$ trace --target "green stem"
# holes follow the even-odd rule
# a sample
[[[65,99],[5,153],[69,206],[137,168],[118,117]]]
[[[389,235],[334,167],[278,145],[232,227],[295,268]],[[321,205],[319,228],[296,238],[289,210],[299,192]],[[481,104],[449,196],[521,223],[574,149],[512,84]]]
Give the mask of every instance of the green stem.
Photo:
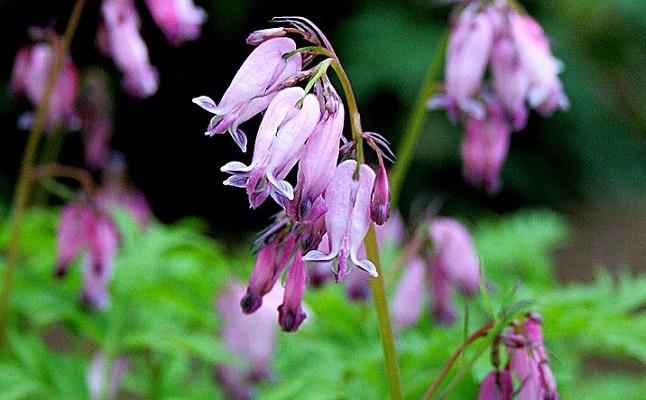
[[[437,389],[452,367],[466,348],[477,339],[487,335],[490,329],[494,326],[491,321],[480,328],[466,339],[462,345],[456,350],[442,368],[439,374],[437,375],[432,383],[423,397],[423,400],[430,400]]]
[[[396,154],[397,160],[390,175],[391,207],[395,208],[399,198],[403,181],[406,176],[412,161],[417,140],[422,130],[427,112],[427,103],[429,99],[437,90],[437,83],[444,64],[444,55],[448,37],[448,32],[442,38],[435,51],[426,73],[422,87],[418,94],[408,121],[405,128],[405,132]]]
[[[7,328],[7,323],[10,312],[11,298],[16,265],[19,253],[19,238],[32,182],[30,175],[38,146],[43,134],[43,130],[54,86],[61,70],[73,36],[78,24],[86,0],[77,0],[75,4],[62,41],[56,49],[56,53],[50,70],[48,74],[43,96],[38,108],[35,120],[30,129],[28,139],[22,161],[12,204],[11,221],[2,290],[0,294],[0,344],[4,342]]]
[[[394,400],[399,400],[403,399],[400,379],[400,375],[395,346],[394,336],[390,319],[383,275],[375,232],[374,225],[371,225],[365,240],[367,258],[373,262],[378,272],[378,277],[370,279],[370,287],[377,316],[389,387],[390,397]],[[348,77],[336,55],[331,65],[339,79],[346,97],[350,119],[352,135],[356,145],[357,169],[354,176],[358,176],[359,168],[364,161],[363,140],[363,133],[357,103]]]

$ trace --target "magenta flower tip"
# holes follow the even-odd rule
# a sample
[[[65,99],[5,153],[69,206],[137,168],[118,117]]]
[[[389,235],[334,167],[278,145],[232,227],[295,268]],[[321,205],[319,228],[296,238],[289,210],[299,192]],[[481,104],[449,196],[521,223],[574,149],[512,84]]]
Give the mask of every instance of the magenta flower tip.
[[[383,161],[380,157],[379,167],[374,184],[371,196],[370,215],[371,219],[378,225],[382,225],[389,219],[390,211],[390,198],[388,176]]]

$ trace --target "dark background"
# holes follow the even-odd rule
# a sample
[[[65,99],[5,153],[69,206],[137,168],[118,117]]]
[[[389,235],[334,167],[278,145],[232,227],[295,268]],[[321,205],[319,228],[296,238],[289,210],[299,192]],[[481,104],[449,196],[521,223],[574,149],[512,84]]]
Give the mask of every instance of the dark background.
[[[265,226],[276,207],[269,202],[253,213],[242,191],[220,185],[225,176],[218,168],[229,160],[249,160],[250,154],[242,155],[228,136],[206,137],[202,135],[211,115],[191,103],[192,96],[209,95],[217,101],[251,48],[243,42],[250,31],[268,26],[271,16],[302,15],[314,21],[328,34],[347,69],[359,99],[364,129],[380,132],[397,146],[405,119],[444,28],[451,7],[431,1],[338,1],[316,2],[290,1],[195,1],[210,14],[200,39],[176,49],[168,45],[140,0],[136,2],[142,18],[142,34],[161,76],[158,94],[144,101],[130,98],[119,86],[120,75],[110,60],[100,55],[93,45],[100,1],[89,0],[70,52],[81,70],[97,64],[108,71],[113,83],[115,127],[113,146],[127,156],[131,179],[145,192],[159,220],[168,223],[190,215],[206,219],[215,235],[234,239]],[[443,214],[457,214],[469,221],[522,208],[553,208],[566,214],[574,226],[575,238],[560,257],[572,267],[602,263],[643,266],[646,258],[642,244],[646,242],[644,194],[646,189],[646,3],[628,0],[575,0],[566,2],[532,1],[522,2],[541,23],[552,40],[552,50],[566,65],[562,78],[572,109],[545,119],[533,113],[526,130],[513,135],[509,159],[503,171],[503,190],[495,199],[467,186],[461,178],[458,149],[463,127],[449,125],[443,112],[431,112],[403,192],[403,212],[430,202],[440,205]],[[0,57],[0,208],[9,204],[26,134],[15,127],[18,116],[30,107],[26,100],[10,98],[7,90],[15,51],[29,42],[27,27],[52,25],[62,32],[73,2],[69,1],[0,0],[0,36],[3,42]],[[68,134],[61,161],[82,166],[80,138]],[[245,129],[252,141],[257,120],[246,123]]]

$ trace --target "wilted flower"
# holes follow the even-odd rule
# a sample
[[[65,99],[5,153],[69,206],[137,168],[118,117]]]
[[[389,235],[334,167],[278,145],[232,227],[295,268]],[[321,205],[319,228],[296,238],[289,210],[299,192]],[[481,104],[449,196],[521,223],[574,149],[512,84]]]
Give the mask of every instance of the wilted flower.
[[[283,297],[283,290],[280,285],[275,285],[267,294],[265,303],[255,314],[249,315],[243,314],[239,307],[240,299],[245,293],[244,286],[236,282],[230,282],[218,297],[217,302],[217,309],[222,319],[222,325],[221,336],[229,351],[244,362],[243,366],[224,364],[219,364],[216,369],[218,380],[222,384],[228,399],[241,400],[250,399],[252,394],[252,383],[262,379],[267,379],[271,375],[269,367],[274,353],[276,338],[276,327],[275,322],[278,317],[277,309]]]
[[[36,108],[42,101],[49,72],[52,67],[54,59],[54,49],[50,43],[41,42],[19,49],[14,63],[10,85],[12,93],[25,95]],[[45,126],[46,131],[51,131],[58,126],[62,125],[72,129],[78,129],[79,122],[75,108],[78,90],[78,71],[71,58],[68,56],[64,58],[63,65],[52,90]],[[19,119],[19,126],[26,129],[33,123],[33,113],[26,113]],[[49,40],[57,42],[60,38],[49,32]]]
[[[293,186],[284,179],[298,161],[307,141],[314,129],[320,118],[319,103],[315,95],[311,94],[306,95],[301,87],[293,87],[281,91],[271,102],[260,125],[256,139],[251,164],[247,166],[240,162],[229,162],[220,169],[233,175],[223,183],[227,185],[246,188],[251,208],[255,208],[262,204],[270,194],[282,206],[286,200],[293,200],[294,196]],[[298,101],[303,100],[299,108]]]
[[[422,309],[425,287],[425,266],[424,261],[416,255],[407,265],[403,275],[397,286],[392,305],[392,317],[394,326],[405,327],[413,325],[417,322],[421,313]]]
[[[243,152],[246,151],[247,138],[238,126],[266,109],[276,94],[276,89],[286,80],[301,71],[302,65],[300,52],[285,59],[284,55],[296,50],[296,43],[290,38],[275,38],[261,44],[251,52],[234,77],[218,105],[208,96],[201,96],[193,99],[194,103],[215,115],[210,121],[206,134],[210,135],[221,134],[228,131]]]
[[[86,380],[91,400],[106,399],[113,400],[117,398],[122,382],[129,367],[129,362],[127,358],[123,357],[119,357],[111,361],[109,373],[106,373],[106,356],[102,353],[97,353],[94,357],[86,376]],[[105,383],[106,378],[109,380]],[[107,390],[105,387],[107,382]]]
[[[154,20],[163,32],[167,39],[172,45],[177,46],[186,41],[197,39],[200,35],[201,31],[201,26],[207,18],[207,14],[202,8],[195,6],[193,0],[145,0]]]
[[[301,305],[305,290],[307,281],[307,274],[305,268],[305,264],[302,258],[302,254],[300,248],[296,251],[293,262],[287,273],[285,284],[283,303],[278,307],[279,317],[279,323],[283,330],[289,332],[297,329],[306,317]]]
[[[97,33],[97,43],[102,51],[111,56],[124,75],[122,85],[129,94],[135,97],[142,98],[149,97],[157,91],[159,83],[157,70],[150,64],[148,50],[139,32],[140,24],[139,16],[132,0],[103,0],[101,8],[103,18],[103,22]]]
[[[500,172],[507,156],[511,133],[511,129],[508,123],[502,106],[493,99],[487,102],[486,114],[482,119],[470,118],[467,123],[466,129],[461,148],[463,163],[463,174],[466,180],[474,186],[484,188],[489,194],[494,194],[500,189]]]
[[[377,276],[376,267],[367,259],[359,259],[358,254],[371,223],[369,215],[370,201],[370,195],[376,174],[365,164],[360,165],[358,181],[353,178],[357,164],[355,160],[346,160],[337,166],[334,176],[328,185],[325,194],[325,200],[328,206],[328,211],[325,216],[326,227],[329,243],[329,253],[324,253],[318,250],[313,250],[305,255],[304,260],[313,262],[328,261],[333,261],[334,268],[338,281],[342,280],[352,265],[359,267],[373,276]]]

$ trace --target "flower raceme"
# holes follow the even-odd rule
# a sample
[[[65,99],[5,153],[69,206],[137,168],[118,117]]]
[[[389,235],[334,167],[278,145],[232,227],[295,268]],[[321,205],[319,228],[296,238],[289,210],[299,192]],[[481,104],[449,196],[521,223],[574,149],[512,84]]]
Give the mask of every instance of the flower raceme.
[[[205,133],[211,136],[228,131],[242,151],[246,152],[247,138],[239,126],[261,112],[263,116],[254,141],[253,154],[249,164],[233,161],[224,165],[220,170],[231,175],[223,184],[245,189],[251,208],[257,208],[271,197],[283,210],[276,215],[274,223],[263,232],[257,241],[259,248],[246,292],[240,301],[244,313],[252,313],[261,308],[263,300],[284,274],[285,295],[279,308],[278,323],[284,331],[295,331],[305,318],[302,303],[308,276],[317,284],[327,279],[324,269],[329,265],[339,283],[355,266],[373,276],[378,275],[374,264],[364,256],[363,242],[372,221],[384,224],[389,216],[388,188],[382,152],[387,149],[387,142],[378,134],[363,132],[353,125],[353,141],[343,138],[345,107],[327,75],[328,67],[339,62],[331,46],[320,30],[309,21],[299,17],[286,17],[273,20],[290,26],[254,31],[246,41],[257,46],[243,63],[218,104],[208,96],[195,97],[192,102],[214,114]],[[362,159],[357,159],[359,141],[366,140],[380,161],[379,179],[375,180],[375,173]],[[297,49],[296,42],[287,34],[295,34],[314,45]],[[358,292],[364,293],[366,280],[354,275]],[[295,187],[287,180],[293,168],[297,167]],[[303,71],[304,66],[311,64],[320,56],[326,58],[313,67]],[[307,83],[303,88],[297,85],[307,79]]]
[[[464,176],[469,183],[483,188],[491,194],[495,194],[500,186],[498,175],[506,157],[510,132],[524,129],[527,121],[529,108],[535,109],[543,115],[548,116],[558,109],[566,110],[569,106],[558,75],[562,70],[561,64],[551,52],[549,41],[540,25],[530,15],[522,14],[506,0],[489,1],[481,0],[470,0],[458,7],[448,43],[445,67],[445,93],[429,99],[429,108],[445,107],[449,118],[455,122],[460,116],[467,120],[467,130],[463,145]],[[482,135],[474,132],[490,129],[492,134]],[[489,65],[491,80],[484,79]]]
[[[212,99],[206,96],[201,96],[193,99],[194,103],[215,115],[209,123],[206,134],[211,136],[228,131],[238,146],[245,152],[247,144],[246,134],[240,130],[239,125],[266,110],[272,100],[277,94],[276,90],[289,78],[301,71],[302,65],[301,56],[298,52],[287,58],[285,56],[296,49],[296,43],[290,38],[275,38],[267,41],[259,45],[247,58],[234,77],[229,87],[225,92],[219,104],[215,103]]]

